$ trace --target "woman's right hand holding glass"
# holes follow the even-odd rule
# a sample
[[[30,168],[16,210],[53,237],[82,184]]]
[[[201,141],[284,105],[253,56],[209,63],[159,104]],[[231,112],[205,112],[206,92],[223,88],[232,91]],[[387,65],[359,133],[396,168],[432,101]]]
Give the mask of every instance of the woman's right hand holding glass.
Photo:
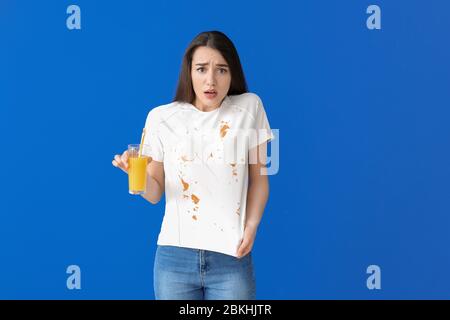
[[[123,171],[128,174],[128,150],[126,150],[121,154],[123,155],[116,155],[115,154],[114,159],[112,162],[113,166],[120,168]]]

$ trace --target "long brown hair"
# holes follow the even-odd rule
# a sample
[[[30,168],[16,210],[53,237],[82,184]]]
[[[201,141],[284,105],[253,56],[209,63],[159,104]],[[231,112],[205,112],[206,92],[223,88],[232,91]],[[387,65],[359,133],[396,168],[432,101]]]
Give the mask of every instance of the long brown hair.
[[[235,95],[248,92],[247,84],[236,48],[230,39],[223,33],[219,31],[209,31],[198,34],[191,42],[185,52],[182,62],[181,71],[179,77],[176,93],[174,101],[193,103],[195,99],[195,93],[193,88],[191,74],[192,58],[195,51],[199,46],[204,46],[218,50],[222,55],[229,66],[231,74],[231,83],[227,95]]]

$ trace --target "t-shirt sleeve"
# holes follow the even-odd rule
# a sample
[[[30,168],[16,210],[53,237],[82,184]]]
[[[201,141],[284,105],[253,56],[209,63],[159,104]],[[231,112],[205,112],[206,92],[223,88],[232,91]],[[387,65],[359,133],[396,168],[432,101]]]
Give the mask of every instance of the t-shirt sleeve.
[[[256,95],[256,113],[252,129],[250,133],[249,140],[249,149],[253,148],[265,142],[272,141],[275,137],[272,131],[261,99]]]
[[[145,156],[150,156],[154,160],[161,162],[163,162],[164,158],[164,153],[163,146],[160,135],[160,120],[156,109],[152,109],[148,114],[145,124],[145,135],[143,144],[142,153]]]

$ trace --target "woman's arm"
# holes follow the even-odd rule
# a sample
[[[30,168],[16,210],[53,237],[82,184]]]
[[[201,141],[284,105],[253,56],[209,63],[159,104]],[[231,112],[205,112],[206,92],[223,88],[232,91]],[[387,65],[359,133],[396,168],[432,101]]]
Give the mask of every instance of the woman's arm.
[[[165,189],[164,174],[164,169],[163,162],[156,161],[152,160],[147,166],[147,179],[146,192],[143,194],[141,196],[153,204],[157,204],[160,200],[163,194]]]
[[[249,185],[247,197],[246,222],[245,223],[244,237],[237,253],[238,257],[244,256],[251,251],[256,236],[256,232],[262,217],[269,195],[269,184],[266,165],[267,155],[267,142],[266,142],[254,148],[249,151]]]

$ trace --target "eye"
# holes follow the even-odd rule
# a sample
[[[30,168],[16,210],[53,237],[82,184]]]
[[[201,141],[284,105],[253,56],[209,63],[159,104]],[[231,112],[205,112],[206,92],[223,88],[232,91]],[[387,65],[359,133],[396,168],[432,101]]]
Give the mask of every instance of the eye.
[[[228,72],[228,70],[224,68],[220,68],[219,70],[221,74],[224,74]]]
[[[197,69],[198,72],[203,72],[205,68],[204,67],[200,67],[198,68]]]

